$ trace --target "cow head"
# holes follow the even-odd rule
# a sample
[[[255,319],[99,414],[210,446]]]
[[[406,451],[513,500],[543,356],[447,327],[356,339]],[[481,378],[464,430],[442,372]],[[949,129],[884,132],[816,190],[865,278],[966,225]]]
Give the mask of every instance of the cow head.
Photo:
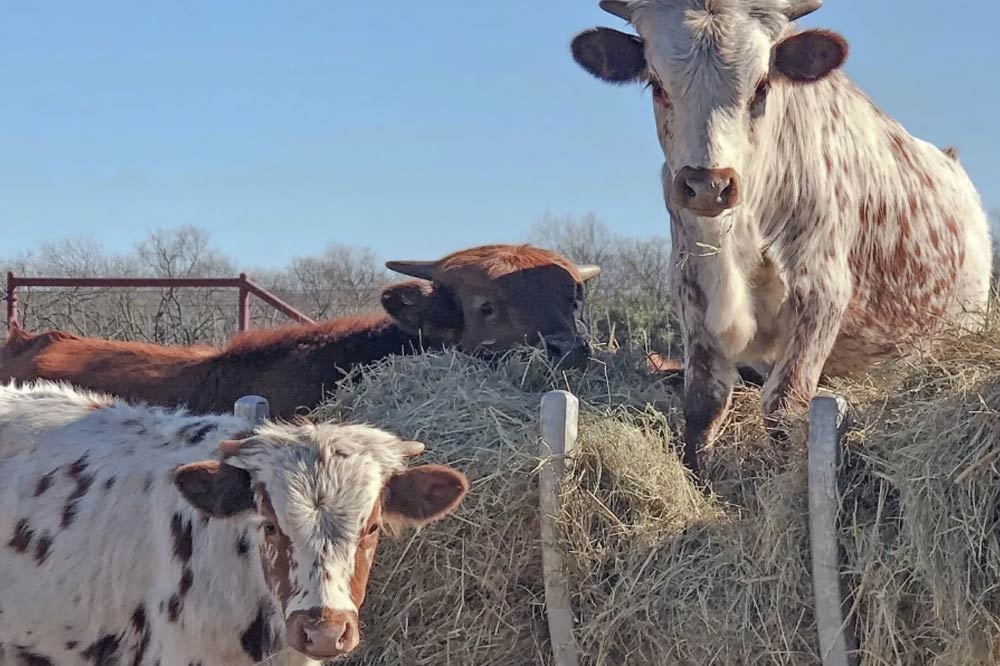
[[[700,218],[714,218],[739,206],[744,198],[750,168],[765,158],[758,146],[779,141],[784,96],[790,86],[815,84],[842,65],[848,52],[845,40],[832,32],[811,30],[791,35],[790,22],[819,8],[820,0],[603,0],[600,7],[634,24],[639,36],[599,27],[579,34],[572,42],[573,57],[587,72],[610,83],[646,82],[651,90],[658,135],[666,158],[663,172],[664,190],[670,209]],[[794,145],[795,137],[783,137],[784,142]]]
[[[391,270],[428,281],[406,283],[388,288],[382,295],[383,306],[405,330],[420,334],[430,341],[454,345],[467,352],[501,352],[521,344],[544,344],[551,357],[567,366],[581,366],[588,357],[588,333],[583,321],[584,283],[601,272],[597,266],[577,266],[555,253],[529,246],[491,245],[457,252],[437,261],[391,261],[386,264]]]
[[[189,503],[212,517],[249,522],[264,578],[277,606],[283,609],[287,644],[312,659],[332,659],[351,653],[360,640],[358,619],[382,526],[424,525],[456,509],[469,486],[463,474],[437,464],[406,468],[406,460],[422,452],[423,444],[405,441],[369,426],[319,425],[263,425],[251,438],[223,442],[221,459],[183,465],[174,471],[174,483]]]

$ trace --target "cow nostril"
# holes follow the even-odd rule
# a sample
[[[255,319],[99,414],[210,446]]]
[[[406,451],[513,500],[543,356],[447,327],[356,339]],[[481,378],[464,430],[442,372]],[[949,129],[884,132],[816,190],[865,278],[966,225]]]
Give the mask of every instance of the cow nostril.
[[[730,178],[721,193],[721,197],[724,199],[728,198],[732,196],[734,192],[734,182]]]
[[[685,183],[683,188],[683,192],[686,197],[690,199],[694,199],[696,195],[695,191],[689,184]]]

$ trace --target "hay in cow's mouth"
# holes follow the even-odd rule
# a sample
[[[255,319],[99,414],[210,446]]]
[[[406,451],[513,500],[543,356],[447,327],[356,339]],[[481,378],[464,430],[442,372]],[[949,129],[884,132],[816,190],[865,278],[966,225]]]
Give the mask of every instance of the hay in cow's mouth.
[[[565,484],[562,542],[571,565],[583,665],[814,665],[819,662],[809,566],[803,427],[789,419],[790,443],[779,447],[763,432],[757,391],[743,388],[717,444],[705,457],[705,471],[718,495],[701,495],[672,452],[681,419],[676,398],[645,375],[642,351],[624,350],[580,373],[551,372],[542,353],[491,364],[456,353],[391,358],[366,372],[317,411],[319,416],[370,422],[427,443],[427,461],[445,461],[465,471],[474,485],[457,517],[396,541],[383,540],[362,618],[365,642],[358,654],[341,663],[370,666],[525,666],[550,663],[537,525],[537,409],[541,390],[566,387],[581,397],[580,446],[572,476]],[[954,666],[995,663],[1000,646],[1000,325],[983,334],[952,336],[933,352],[883,366],[870,378],[828,386],[848,396],[856,408],[842,473],[841,536],[864,664],[935,664]]]

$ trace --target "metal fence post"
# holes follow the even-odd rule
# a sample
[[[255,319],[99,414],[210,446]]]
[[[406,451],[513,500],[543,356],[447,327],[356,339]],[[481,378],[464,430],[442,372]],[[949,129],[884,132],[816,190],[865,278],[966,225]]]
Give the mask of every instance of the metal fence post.
[[[841,438],[846,428],[846,401],[840,396],[818,396],[811,401],[809,417],[808,470],[809,520],[815,606],[820,652],[824,666],[855,666],[857,662],[857,643],[852,624],[845,621],[840,565],[837,520],[839,506],[837,478],[841,454]]]
[[[238,301],[238,319],[237,324],[239,332],[243,332],[249,329],[250,316],[249,303],[249,299],[250,293],[247,286],[247,277],[245,273],[240,273],[239,277],[240,283]]]
[[[267,400],[261,396],[251,395],[240,397],[234,404],[234,414],[247,420],[250,424],[255,426],[266,420],[269,416],[269,404]]]
[[[573,632],[574,621],[566,566],[559,548],[555,518],[560,509],[559,495],[560,483],[565,470],[565,456],[571,453],[577,437],[579,402],[575,396],[565,391],[551,391],[543,395],[540,410],[541,432],[540,454],[544,461],[539,472],[540,518],[543,571],[549,631],[555,666],[577,666],[579,651]]]
[[[7,291],[6,295],[7,315],[7,327],[8,331],[18,324],[16,285],[15,277],[13,272],[7,272]]]

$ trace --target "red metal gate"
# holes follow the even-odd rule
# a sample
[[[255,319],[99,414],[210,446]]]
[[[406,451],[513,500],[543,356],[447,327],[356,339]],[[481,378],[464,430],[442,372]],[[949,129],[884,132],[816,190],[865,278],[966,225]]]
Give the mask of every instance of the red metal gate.
[[[171,288],[194,287],[233,288],[239,289],[237,330],[243,332],[248,329],[250,316],[249,299],[252,294],[285,315],[301,323],[315,323],[312,319],[250,280],[242,273],[236,278],[68,278],[22,277],[9,272],[7,276],[7,330],[18,324],[17,287],[96,287],[119,288]]]

